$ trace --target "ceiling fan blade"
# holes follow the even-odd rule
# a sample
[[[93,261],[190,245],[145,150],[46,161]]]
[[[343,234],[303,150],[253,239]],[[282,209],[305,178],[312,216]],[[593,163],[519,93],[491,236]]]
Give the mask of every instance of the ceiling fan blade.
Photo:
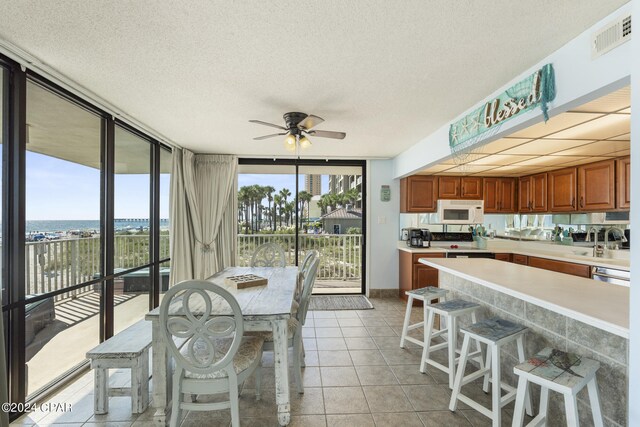
[[[346,137],[346,133],[342,132],[328,131],[318,130],[314,130],[316,131],[309,131],[308,133],[313,136],[318,137],[330,138],[337,139],[343,139]]]
[[[255,140],[262,140],[278,136],[282,136],[287,134],[286,132],[284,133],[280,133],[267,135],[259,137],[252,138]]]
[[[249,120],[249,122],[259,124],[276,128],[284,130],[288,130],[285,127],[278,125],[262,121],[258,120]]]
[[[314,115],[308,115],[306,118],[301,121],[298,125],[299,128],[306,130],[308,130],[314,127],[323,122],[324,122],[324,119]]]

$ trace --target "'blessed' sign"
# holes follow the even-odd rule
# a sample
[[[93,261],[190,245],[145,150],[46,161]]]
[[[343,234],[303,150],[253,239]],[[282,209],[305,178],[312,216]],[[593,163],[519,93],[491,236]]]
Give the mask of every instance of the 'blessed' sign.
[[[507,120],[512,118],[521,113],[540,105],[546,122],[548,120],[547,103],[555,99],[555,85],[553,68],[551,64],[547,64],[528,77],[522,80],[505,91],[495,98],[451,125],[449,133],[449,144],[453,148],[466,142],[465,146],[479,141],[479,136]]]

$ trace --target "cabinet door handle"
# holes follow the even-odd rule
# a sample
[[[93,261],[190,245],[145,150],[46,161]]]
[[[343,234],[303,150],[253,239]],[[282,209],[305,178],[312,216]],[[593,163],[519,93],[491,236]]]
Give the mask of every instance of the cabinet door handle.
[[[576,197],[572,198],[571,206],[575,208],[575,198]]]
[[[581,197],[580,200],[580,207],[584,207],[584,197]]]

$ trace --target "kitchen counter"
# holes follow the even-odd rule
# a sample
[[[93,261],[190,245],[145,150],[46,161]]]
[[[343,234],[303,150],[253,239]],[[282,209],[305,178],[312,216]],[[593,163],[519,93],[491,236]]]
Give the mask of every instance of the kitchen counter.
[[[521,248],[515,247],[490,248],[479,250],[474,248],[474,252],[505,253],[516,254],[543,258],[586,265],[617,269],[626,271],[630,271],[630,265],[629,260],[625,259],[609,258],[598,258],[590,256],[577,255],[573,251],[591,252],[592,248],[573,246],[560,247],[565,252],[557,251]],[[446,247],[416,248],[408,247],[404,241],[399,241],[398,246],[399,250],[412,253],[448,253],[450,249]],[[464,242],[464,245],[473,245],[473,242]]]
[[[426,265],[502,293],[587,324],[627,339],[629,335],[629,288],[526,266],[489,259],[440,259],[424,258],[419,261]]]
[[[490,259],[475,258],[469,259],[420,258],[418,263],[437,269],[439,287],[448,290],[448,298],[474,301],[481,305],[478,315],[479,320],[496,316],[504,318],[529,327],[525,336],[525,357],[529,357],[544,348],[550,346],[561,350],[579,354],[598,360],[601,365],[597,373],[597,379],[605,425],[626,425],[628,410],[627,390],[629,381],[628,371],[629,325],[629,288],[527,266]],[[513,357],[503,357],[502,362],[505,381],[515,384],[517,379],[513,372],[515,348],[503,350]],[[565,423],[562,409],[551,406],[547,425],[559,425]],[[585,410],[589,414],[589,400],[581,400]],[[472,320],[464,317],[460,319],[461,325],[466,325]]]

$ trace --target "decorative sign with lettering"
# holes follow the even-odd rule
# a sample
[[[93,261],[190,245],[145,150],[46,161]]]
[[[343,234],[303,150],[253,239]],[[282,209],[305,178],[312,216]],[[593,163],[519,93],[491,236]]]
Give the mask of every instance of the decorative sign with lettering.
[[[388,185],[382,185],[381,187],[380,194],[380,198],[382,202],[389,202],[391,199],[391,193],[390,186]]]
[[[486,132],[497,128],[501,123],[514,117],[520,113],[531,110],[540,104],[546,122],[548,118],[548,108],[547,103],[555,99],[555,83],[554,72],[552,64],[547,64],[534,73],[511,87],[498,96],[456,122],[450,125],[449,136],[449,145],[453,149],[458,146],[467,146],[478,141],[480,136]]]

